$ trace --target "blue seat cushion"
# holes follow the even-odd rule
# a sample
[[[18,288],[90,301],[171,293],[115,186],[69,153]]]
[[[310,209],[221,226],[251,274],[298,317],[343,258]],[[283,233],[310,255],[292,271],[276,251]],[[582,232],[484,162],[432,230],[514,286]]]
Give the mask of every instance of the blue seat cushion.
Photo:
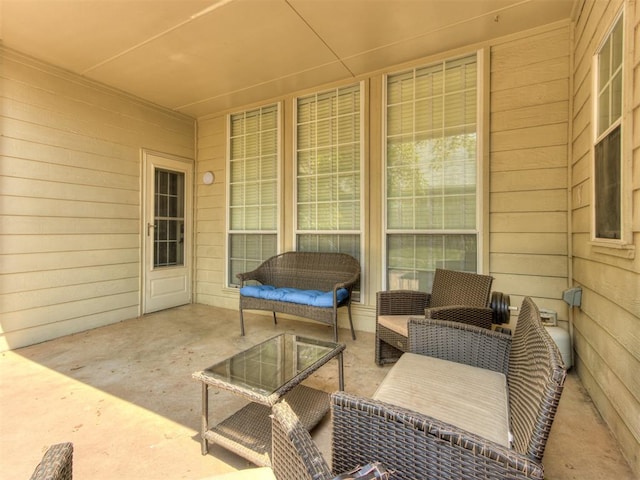
[[[287,302],[305,305],[321,307],[333,307],[333,291],[324,292],[317,290],[303,290],[285,287],[277,288],[267,285],[251,285],[240,288],[240,295],[264,299]],[[348,298],[348,289],[340,288],[337,292],[337,299],[339,303]]]

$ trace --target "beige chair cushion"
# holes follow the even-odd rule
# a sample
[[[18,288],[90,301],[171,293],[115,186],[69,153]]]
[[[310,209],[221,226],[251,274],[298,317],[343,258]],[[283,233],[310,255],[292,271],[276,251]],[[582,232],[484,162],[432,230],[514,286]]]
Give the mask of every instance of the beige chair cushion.
[[[377,319],[379,324],[403,336],[408,337],[408,322],[409,318],[417,315],[381,315],[377,317]]]
[[[411,353],[404,353],[386,376],[373,396],[374,399],[419,412],[510,448],[508,398],[507,381],[504,374],[471,366]]]
[[[269,467],[261,467],[257,468],[252,468],[231,472],[210,477],[201,480],[276,480],[273,470]]]

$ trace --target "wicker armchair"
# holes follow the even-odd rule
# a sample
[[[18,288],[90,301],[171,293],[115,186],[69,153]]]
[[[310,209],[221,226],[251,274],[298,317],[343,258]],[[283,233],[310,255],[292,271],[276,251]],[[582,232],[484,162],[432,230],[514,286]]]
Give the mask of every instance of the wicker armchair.
[[[32,475],[30,480],[72,480],[73,443],[67,443],[53,445],[47,450],[39,464]]]
[[[542,325],[537,307],[529,298],[525,298],[513,336],[469,325],[432,319],[412,318],[409,323],[410,351],[418,354],[440,355],[451,361],[503,371],[506,375],[508,392],[509,426],[514,439],[510,447],[494,442],[446,422],[406,408],[341,392],[332,394],[333,436],[340,441],[333,443],[333,469],[340,469],[348,462],[362,462],[374,457],[394,472],[394,479],[490,479],[494,478],[525,479],[543,479],[542,458],[563,388],[566,370],[557,347]]]
[[[377,293],[376,306],[375,362],[379,365],[395,362],[407,349],[408,342],[407,315],[423,315],[427,318],[455,321],[474,325],[485,328],[491,328],[492,324],[504,321],[496,318],[496,309],[492,309],[490,303],[491,284],[493,280],[492,276],[442,269],[436,269],[431,293],[405,290],[382,291]],[[500,294],[494,297],[508,302],[508,298]],[[506,306],[501,309],[508,313]]]

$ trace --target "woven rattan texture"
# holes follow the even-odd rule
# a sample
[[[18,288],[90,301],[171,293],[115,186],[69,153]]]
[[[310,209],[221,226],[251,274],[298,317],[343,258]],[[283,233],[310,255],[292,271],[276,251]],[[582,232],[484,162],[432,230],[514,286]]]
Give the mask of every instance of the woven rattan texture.
[[[447,358],[458,359],[470,364],[477,360],[480,366],[507,372],[511,427],[514,438],[513,448],[507,448],[474,435],[430,417],[398,407],[340,392],[332,394],[333,442],[333,469],[346,469],[354,462],[365,463],[375,459],[396,472],[393,478],[408,479],[436,478],[441,479],[543,478],[542,456],[557,409],[566,374],[566,370],[557,347],[542,325],[537,307],[529,298],[524,298],[513,337],[468,325],[451,324],[445,321],[409,319],[410,348],[420,352],[438,353]],[[426,335],[414,331],[423,327],[432,331]],[[436,345],[419,345],[419,341],[436,343]],[[476,350],[471,354],[464,353],[466,349]],[[469,398],[473,398],[473,392],[469,392]]]
[[[47,450],[39,464],[32,475],[31,480],[72,480],[73,447],[72,443],[67,442],[59,444],[53,445]]]
[[[441,269],[436,269],[433,286],[431,294],[415,291],[397,290],[378,292],[376,300],[376,317],[380,315],[418,315],[430,318],[464,323],[490,329],[493,321],[493,312],[489,306],[489,302],[493,278],[491,276]],[[376,322],[375,359],[377,364],[393,363],[408,349],[408,339]]]
[[[353,289],[359,281],[360,273],[360,263],[353,257],[346,254],[322,252],[287,252],[268,259],[253,271],[237,274],[242,286],[247,282],[256,282],[278,288],[285,287],[307,290],[334,291],[334,307],[320,307],[248,297],[239,295],[241,334],[244,335],[244,325],[243,310],[262,310],[288,314],[311,319],[334,327],[334,341],[338,340],[337,309],[343,307],[347,307],[352,336],[355,339],[351,313],[351,301]],[[349,296],[338,304],[336,300],[336,291],[342,287],[348,290]]]
[[[272,467],[278,480],[321,480],[334,478],[325,460],[303,424],[286,401],[274,405],[272,412]]]

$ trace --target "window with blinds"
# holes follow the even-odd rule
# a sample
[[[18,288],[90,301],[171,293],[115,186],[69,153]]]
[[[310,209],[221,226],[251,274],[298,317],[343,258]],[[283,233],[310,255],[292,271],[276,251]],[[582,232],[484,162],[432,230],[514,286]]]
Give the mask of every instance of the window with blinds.
[[[361,223],[362,165],[361,84],[340,88],[298,98],[296,104],[296,246],[298,251],[323,251],[347,253],[360,260],[361,242]]]
[[[597,93],[595,97],[596,123],[596,140],[594,148],[594,180],[595,228],[595,239],[620,240],[622,235],[622,217],[621,213],[622,193],[622,147],[622,140],[623,78],[623,17],[620,15],[596,56],[597,60]]]
[[[479,193],[477,188],[478,170],[478,102],[477,97],[478,71],[476,55],[455,59],[386,76],[386,160],[385,193],[387,288],[430,291],[436,267],[476,272],[478,263],[478,219]]]
[[[279,105],[276,104],[230,115],[228,133],[229,171],[228,196],[229,200],[228,221],[229,240],[228,245],[228,285],[239,285],[235,274],[252,270],[260,265],[263,261],[277,253],[278,196],[279,126]]]

